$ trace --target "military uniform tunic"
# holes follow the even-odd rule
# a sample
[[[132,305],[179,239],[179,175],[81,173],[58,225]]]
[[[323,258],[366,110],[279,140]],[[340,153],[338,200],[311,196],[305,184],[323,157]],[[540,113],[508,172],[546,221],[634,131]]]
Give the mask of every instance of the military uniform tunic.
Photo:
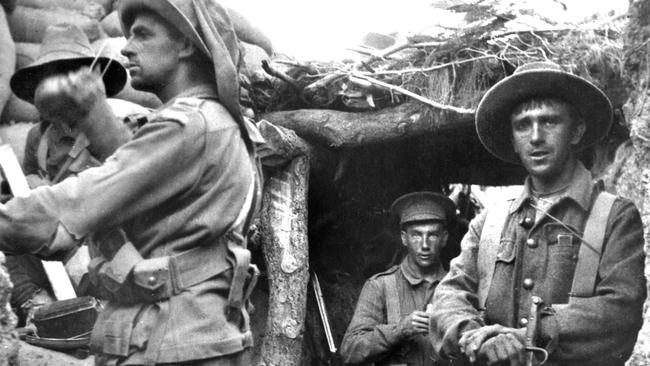
[[[406,339],[400,334],[398,324],[389,322],[389,312],[394,310],[387,305],[387,297],[396,297],[399,304],[399,318],[407,316],[415,310],[425,311],[439,281],[430,282],[425,280],[409,268],[406,257],[399,266],[395,266],[386,271],[373,276],[365,283],[358,300],[355,312],[343,339],[340,351],[344,361],[351,364],[369,364],[373,362],[377,365],[400,365],[418,366],[442,364],[448,363],[434,363],[436,358],[432,345],[425,335],[419,335],[412,339]],[[394,277],[396,293],[389,293],[386,283],[390,277]],[[442,278],[445,271],[441,271],[438,278]]]
[[[103,230],[120,229],[144,259],[178,255],[194,248],[224,245],[219,239],[233,223],[241,210],[254,179],[258,179],[239,126],[223,106],[216,102],[216,92],[212,86],[204,85],[186,91],[155,111],[129,142],[119,148],[101,166],[89,169],[54,186],[36,188],[28,197],[12,199],[6,206],[0,206],[0,251],[46,253],[56,230],[64,230],[79,239]],[[147,349],[156,348],[154,358],[161,364],[208,358],[239,352],[252,344],[251,332],[239,322],[227,319],[225,309],[232,272],[228,269],[167,299],[148,303],[121,304],[111,300],[98,322],[101,331],[93,333],[94,347],[104,354],[120,358],[124,364],[144,364]],[[157,286],[158,279],[154,277],[148,285]]]
[[[546,347],[550,354],[549,365],[623,365],[630,354],[642,323],[642,305],[646,295],[644,275],[643,228],[639,213],[629,200],[616,198],[607,223],[594,296],[588,297],[572,297],[570,293],[586,219],[597,194],[602,190],[599,184],[594,184],[590,173],[580,164],[564,194],[549,207],[547,216],[536,209],[528,180],[520,197],[512,201],[498,247],[492,280],[487,295],[485,309],[478,309],[477,291],[483,279],[478,274],[478,248],[486,216],[485,212],[475,218],[462,242],[462,254],[452,261],[449,274],[441,282],[434,297],[434,304],[432,340],[439,351],[448,356],[458,355],[458,340],[464,331],[487,324],[499,324],[509,327],[520,328],[525,326],[530,309],[532,294],[541,297],[547,306],[543,311],[539,327],[539,346]]]

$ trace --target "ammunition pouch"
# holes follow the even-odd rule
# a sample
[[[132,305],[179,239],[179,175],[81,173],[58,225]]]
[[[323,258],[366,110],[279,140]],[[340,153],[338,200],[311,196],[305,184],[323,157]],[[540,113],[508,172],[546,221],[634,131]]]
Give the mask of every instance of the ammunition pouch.
[[[232,279],[228,296],[228,313],[233,309],[242,309],[256,282],[259,272],[255,265],[250,264],[250,252],[246,249],[243,237],[229,230],[216,244],[197,247],[177,255],[144,259],[130,241],[125,243],[115,254],[110,261],[102,256],[94,258],[89,265],[89,279],[96,291],[93,295],[124,305],[143,303],[152,303],[164,300],[176,295],[188,288],[203,282],[228,270],[232,270]]]

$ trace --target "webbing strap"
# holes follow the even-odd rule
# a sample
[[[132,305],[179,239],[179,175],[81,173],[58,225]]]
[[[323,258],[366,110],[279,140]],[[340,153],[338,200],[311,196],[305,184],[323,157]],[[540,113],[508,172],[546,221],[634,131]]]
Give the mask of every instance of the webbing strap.
[[[386,304],[387,310],[387,320],[388,324],[395,324],[399,323],[401,315],[401,310],[399,298],[400,296],[397,289],[397,285],[396,274],[400,272],[396,270],[396,272],[384,277],[385,293]]]
[[[596,282],[597,274],[603,246],[607,221],[616,196],[603,191],[598,194],[585,225],[585,229],[583,237],[583,241],[589,244],[580,246],[571,292],[571,297],[586,297],[593,296]]]
[[[477,291],[479,307],[480,310],[485,309],[486,302],[488,293],[493,276],[501,237],[509,212],[510,206],[512,201],[508,200],[490,208],[487,214],[480,237],[478,252],[478,261],[477,265],[478,273],[478,287]]]

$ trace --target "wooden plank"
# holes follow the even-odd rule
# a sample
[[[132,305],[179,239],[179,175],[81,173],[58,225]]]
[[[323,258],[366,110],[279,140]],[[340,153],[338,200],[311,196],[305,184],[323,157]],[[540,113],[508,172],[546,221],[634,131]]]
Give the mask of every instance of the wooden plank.
[[[21,167],[11,147],[7,143],[0,146],[0,165],[8,182],[14,196],[17,197],[23,197],[29,194],[30,189]],[[60,300],[75,298],[76,294],[69,277],[62,262],[58,261],[45,261],[41,261],[46,274],[52,286],[55,297]]]

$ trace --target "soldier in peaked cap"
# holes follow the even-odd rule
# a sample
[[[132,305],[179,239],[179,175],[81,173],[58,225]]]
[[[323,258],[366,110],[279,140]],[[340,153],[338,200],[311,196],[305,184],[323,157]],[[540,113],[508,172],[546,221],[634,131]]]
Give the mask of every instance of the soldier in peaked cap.
[[[631,201],[605,192],[601,182],[596,182],[577,157],[577,152],[601,140],[609,129],[612,118],[612,107],[606,95],[589,81],[562,70],[559,65],[547,61],[522,65],[515,73],[496,84],[484,95],[476,113],[476,125],[479,138],[488,151],[502,160],[522,165],[529,173],[521,195],[488,208],[473,220],[461,244],[461,254],[451,262],[449,274],[440,283],[434,297],[430,336],[435,348],[441,355],[450,358],[466,357],[480,365],[527,365],[532,353],[533,365],[548,356],[547,365],[623,365],[631,353],[642,322],[642,305],[646,295],[644,276],[643,228],[639,213]]]
[[[92,236],[97,255],[89,265],[89,279],[97,297],[107,300],[92,332],[91,345],[97,365],[245,365],[252,345],[246,302],[256,280],[257,270],[250,262],[250,253],[246,247],[246,235],[249,223],[258,209],[261,183],[254,147],[260,138],[254,126],[242,118],[238,105],[239,91],[237,70],[239,51],[236,29],[226,9],[213,0],[121,0],[117,10],[128,42],[122,52],[128,59],[127,66],[134,88],[155,93],[165,104],[150,114],[130,140],[108,139],[100,151],[107,156],[102,165],[84,171],[53,186],[36,189],[28,196],[15,198],[0,208],[0,250],[48,257],[77,246],[82,239]],[[83,69],[58,79],[43,97],[63,101],[78,117],[77,126],[87,134],[97,133],[104,122],[114,117],[106,104],[104,84],[98,74]],[[38,231],[31,228],[32,222],[40,223]]]
[[[401,264],[391,268],[370,278],[365,284],[360,295],[353,318],[345,334],[341,347],[341,354],[345,362],[352,364],[367,364],[373,362],[377,365],[446,365],[450,363],[440,360],[435,353],[427,337],[429,326],[429,313],[427,307],[439,281],[445,275],[446,271],[441,262],[441,253],[447,245],[448,234],[447,230],[448,224],[455,216],[455,204],[444,195],[430,192],[414,192],[400,197],[391,205],[391,211],[399,218],[402,245],[406,247],[407,253]]]

